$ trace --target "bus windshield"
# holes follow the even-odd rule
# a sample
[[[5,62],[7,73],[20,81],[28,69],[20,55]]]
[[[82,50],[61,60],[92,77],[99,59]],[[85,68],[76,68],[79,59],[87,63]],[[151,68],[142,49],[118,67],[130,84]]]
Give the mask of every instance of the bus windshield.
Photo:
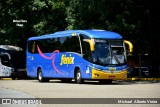
[[[118,65],[125,64],[126,62],[125,49],[124,51],[123,41],[121,40],[95,40],[95,49],[93,53],[92,52],[93,63],[101,65],[116,65],[114,64]]]
[[[25,68],[25,61],[26,63],[25,59],[26,55],[25,56],[25,51],[17,51],[9,50],[3,55],[2,53],[1,55],[2,59],[1,57],[1,63],[6,66],[16,68]],[[6,57],[8,57],[4,59],[6,60],[3,60],[3,57],[7,56]],[[8,54],[10,56],[8,56],[5,55]]]

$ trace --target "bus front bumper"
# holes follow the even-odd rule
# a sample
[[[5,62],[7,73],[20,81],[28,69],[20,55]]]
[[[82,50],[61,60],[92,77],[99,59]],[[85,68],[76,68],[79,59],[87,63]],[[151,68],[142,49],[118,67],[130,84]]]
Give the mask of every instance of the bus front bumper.
[[[109,71],[109,72],[97,70],[96,69],[92,69],[92,79],[103,79],[116,80],[123,80],[127,79],[127,73],[128,71],[127,70],[117,71]]]

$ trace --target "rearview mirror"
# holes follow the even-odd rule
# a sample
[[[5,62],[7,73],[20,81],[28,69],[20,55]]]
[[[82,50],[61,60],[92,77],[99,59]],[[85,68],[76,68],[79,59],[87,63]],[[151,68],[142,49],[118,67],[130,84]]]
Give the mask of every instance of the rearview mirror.
[[[94,51],[94,42],[92,40],[88,39],[83,39],[83,41],[88,42],[90,46],[90,50],[93,51]]]
[[[132,53],[133,51],[133,45],[130,41],[124,40],[124,44],[125,42],[129,47],[129,52]]]

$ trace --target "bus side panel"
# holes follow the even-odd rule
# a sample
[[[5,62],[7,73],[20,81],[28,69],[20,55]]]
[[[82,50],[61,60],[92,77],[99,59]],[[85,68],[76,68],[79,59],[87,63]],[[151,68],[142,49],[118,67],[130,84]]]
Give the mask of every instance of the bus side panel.
[[[39,54],[33,54],[27,53],[27,75],[33,77],[37,77],[37,73],[38,67],[42,69],[42,71],[43,77],[54,78],[74,78],[74,75],[75,67],[78,67],[80,69],[82,76],[82,78],[86,79],[90,79],[92,78],[91,71],[89,68],[88,70],[88,65],[89,63],[82,58],[82,57],[75,53],[71,52],[59,52],[61,53],[56,53],[53,57],[51,53],[49,54],[45,54],[44,52],[44,56],[43,56]],[[89,69],[90,71],[88,71]]]
[[[78,65],[82,63],[82,58],[78,55],[72,52],[59,52],[61,53],[57,53],[54,57],[53,59],[52,57],[52,68],[54,69],[54,73],[53,77],[58,78],[74,78],[74,70],[77,64],[78,64]]]
[[[37,72],[37,68],[35,66],[35,60],[34,62],[35,57],[34,59],[35,55],[31,54],[28,52],[27,53],[26,59],[27,71],[27,75],[30,77],[36,77],[38,76],[34,74],[37,74],[34,72]]]
[[[44,58],[41,56],[39,55],[41,54],[32,54],[28,53],[27,56],[27,75],[33,77],[37,77],[37,72],[39,67],[40,68],[42,69],[42,73],[43,77],[60,77],[61,75],[56,73],[52,65],[52,59],[48,59]],[[51,54],[44,54],[44,55],[49,57]]]
[[[91,72],[87,74],[86,71],[88,62],[83,59],[79,54],[72,52],[59,52],[61,53],[57,53],[51,60],[52,60],[52,69],[54,69],[54,70],[53,74],[55,75],[47,75],[50,76],[52,79],[52,77],[57,78],[74,78],[75,72],[74,72],[76,67],[78,67],[80,69],[82,76],[82,78],[89,79],[93,78],[92,77]]]
[[[78,67],[79,68],[83,79],[91,79],[92,77],[91,73],[91,69],[89,69],[89,65],[91,64],[82,57],[77,54],[73,54],[72,56],[74,57],[74,63],[70,68],[72,72],[72,74],[71,72],[69,76],[73,78],[74,78],[74,75],[75,67]]]

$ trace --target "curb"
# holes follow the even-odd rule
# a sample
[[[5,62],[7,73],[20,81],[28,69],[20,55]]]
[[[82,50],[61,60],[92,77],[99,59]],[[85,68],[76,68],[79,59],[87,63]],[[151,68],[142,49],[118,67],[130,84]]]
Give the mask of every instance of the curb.
[[[12,78],[0,78],[0,80],[12,80]]]
[[[160,78],[128,78],[125,80],[134,81],[160,81]]]

